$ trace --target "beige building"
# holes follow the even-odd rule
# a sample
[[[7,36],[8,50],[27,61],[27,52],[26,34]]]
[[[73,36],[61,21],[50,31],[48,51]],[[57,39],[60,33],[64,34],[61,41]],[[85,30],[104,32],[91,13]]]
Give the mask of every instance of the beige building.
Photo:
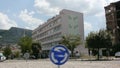
[[[34,30],[33,29],[33,33],[32,37],[34,41],[36,41],[41,42],[42,46],[42,50],[50,50],[52,46],[57,45],[55,44],[59,44],[60,39],[61,41],[61,36],[66,35],[72,35],[70,34],[74,35],[78,35],[80,36],[82,41],[84,41],[84,30],[83,17],[83,13],[73,11],[64,9],[61,11],[60,11],[59,15],[57,15],[50,19],[46,22],[38,27]]]

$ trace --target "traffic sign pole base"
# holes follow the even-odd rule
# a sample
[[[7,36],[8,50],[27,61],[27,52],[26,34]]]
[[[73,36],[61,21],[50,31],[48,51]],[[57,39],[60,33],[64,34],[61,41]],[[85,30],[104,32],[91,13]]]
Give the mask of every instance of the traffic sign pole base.
[[[60,65],[58,65],[58,68],[60,68]]]

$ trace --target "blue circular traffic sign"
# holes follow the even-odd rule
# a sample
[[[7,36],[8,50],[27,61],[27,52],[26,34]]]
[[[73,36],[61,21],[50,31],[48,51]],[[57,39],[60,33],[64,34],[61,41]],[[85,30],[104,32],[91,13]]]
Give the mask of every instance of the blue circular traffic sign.
[[[61,45],[56,45],[58,46],[55,46],[51,49],[49,57],[50,57],[50,59],[54,64],[58,65],[62,65],[63,64],[68,60],[69,56],[69,52],[67,48],[65,46]]]

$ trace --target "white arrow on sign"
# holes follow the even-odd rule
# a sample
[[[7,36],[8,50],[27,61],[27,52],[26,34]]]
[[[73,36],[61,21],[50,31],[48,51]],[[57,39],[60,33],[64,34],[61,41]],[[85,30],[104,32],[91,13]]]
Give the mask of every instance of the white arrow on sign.
[[[57,61],[54,57],[54,53],[51,53],[51,57],[55,63],[58,63],[58,59]]]
[[[60,50],[66,51],[65,50],[65,49],[61,47],[59,47],[55,48],[55,51],[60,52],[62,52]]]
[[[66,61],[68,55],[69,54],[65,53],[64,58],[60,63],[62,63]]]

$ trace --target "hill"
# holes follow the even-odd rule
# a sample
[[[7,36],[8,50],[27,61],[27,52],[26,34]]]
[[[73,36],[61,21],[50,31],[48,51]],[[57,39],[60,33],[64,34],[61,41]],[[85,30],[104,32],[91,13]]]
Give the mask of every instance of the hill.
[[[32,30],[24,29],[22,28],[12,27],[8,30],[0,30],[0,38],[1,36],[0,40],[0,44],[13,44],[17,43],[20,39],[22,37],[25,35],[26,36],[32,37]]]

